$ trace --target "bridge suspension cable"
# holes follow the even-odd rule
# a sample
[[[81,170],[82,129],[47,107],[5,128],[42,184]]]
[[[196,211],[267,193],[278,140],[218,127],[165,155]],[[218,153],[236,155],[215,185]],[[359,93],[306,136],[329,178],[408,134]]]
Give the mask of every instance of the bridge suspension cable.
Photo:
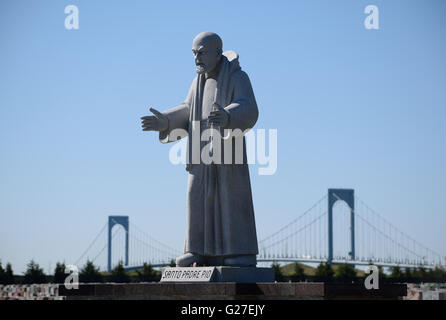
[[[92,260],[92,262],[95,262],[99,256],[103,253],[108,246],[108,243],[106,243],[102,248],[95,256]],[[123,229],[121,228],[116,228],[112,233],[111,239],[112,241],[119,232]]]
[[[318,216],[307,224],[300,228],[296,231],[290,234],[289,234],[283,238],[272,243],[267,246],[262,247],[263,249],[267,249],[281,243],[283,243],[292,237],[311,226],[318,221],[324,216],[325,216],[327,212],[324,212],[324,213]]]
[[[319,200],[312,206],[308,209],[302,214],[301,215],[290,222],[277,231],[270,235],[260,241],[259,240],[259,244],[265,242],[270,239],[276,236],[282,232],[286,229],[293,225],[300,220],[309,213],[320,204],[325,200],[326,200],[327,196],[326,195]]]
[[[99,232],[94,239],[87,248],[76,261],[75,264],[76,265],[77,265],[93,246],[100,237],[100,236],[105,230],[108,224],[109,223],[105,223],[105,224]]]
[[[403,261],[408,259],[403,257],[401,249],[410,253],[420,259],[418,262],[419,265],[423,261],[427,261],[431,258],[430,263],[434,264],[434,260],[437,260],[440,265],[441,263],[441,255],[433,250],[427,247],[399,229],[385,218],[374,210],[363,201],[359,197],[355,196],[355,200],[366,209],[365,216],[370,216],[370,212],[373,217],[368,219],[357,212],[355,214],[377,231],[389,240],[397,245],[397,248],[393,247],[393,249],[386,241],[384,244],[385,249],[388,253],[391,251],[394,258],[398,258]],[[369,241],[370,244],[377,244],[376,238],[374,241]],[[372,219],[374,223],[368,221]]]
[[[144,237],[150,241],[164,248],[160,249],[151,244],[150,244],[143,240],[139,239],[135,236],[134,235],[135,239],[145,244],[146,245],[166,253],[172,253],[177,254],[179,253],[177,249],[172,248],[172,247],[161,242],[154,238],[144,231],[132,223],[130,223],[131,228],[136,230],[140,232],[143,236]]]
[[[323,234],[322,230],[326,231],[325,223],[322,218],[327,214],[326,207],[326,202],[327,196],[324,196],[317,201],[308,209],[299,216],[269,236],[259,241],[259,260],[265,259],[284,258],[290,259],[299,257],[303,257],[315,259],[316,257],[321,258],[326,255],[324,251],[325,244],[320,239]]]

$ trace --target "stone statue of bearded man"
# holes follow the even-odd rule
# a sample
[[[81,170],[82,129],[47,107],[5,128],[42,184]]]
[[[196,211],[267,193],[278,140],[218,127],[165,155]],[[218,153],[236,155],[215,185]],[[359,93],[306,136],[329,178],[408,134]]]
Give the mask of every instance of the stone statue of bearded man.
[[[192,265],[225,266],[235,266],[239,267],[256,266],[256,257],[258,249],[252,197],[244,134],[255,125],[258,117],[257,105],[248,75],[240,68],[238,56],[234,51],[223,52],[222,40],[216,33],[202,32],[193,39],[192,51],[196,66],[197,77],[193,81],[185,101],[179,105],[162,112],[150,108],[153,115],[141,117],[143,131],[159,131],[159,140],[163,143],[173,142],[188,135],[187,171],[188,175],[186,235],[183,255],[177,258],[176,265],[183,267]],[[210,134],[203,140],[206,130],[211,130]],[[237,139],[242,147],[237,149]]]

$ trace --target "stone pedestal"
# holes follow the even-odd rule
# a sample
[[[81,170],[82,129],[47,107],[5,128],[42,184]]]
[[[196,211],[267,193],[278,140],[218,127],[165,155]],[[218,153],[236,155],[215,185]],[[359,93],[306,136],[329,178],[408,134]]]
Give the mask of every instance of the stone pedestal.
[[[163,268],[162,271],[161,282],[225,282],[248,283],[261,283],[274,282],[275,278],[274,275],[274,270],[271,268],[243,267],[236,267],[218,266],[216,267],[171,267]]]
[[[118,284],[80,284],[78,289],[67,290],[64,285],[59,285],[59,294],[69,300],[121,299],[144,300],[279,300],[309,300],[344,299],[400,299],[407,295],[407,284],[382,284],[378,290],[367,290],[363,284],[313,283],[300,282],[296,283],[235,283],[231,282],[203,283],[176,283],[140,283]]]

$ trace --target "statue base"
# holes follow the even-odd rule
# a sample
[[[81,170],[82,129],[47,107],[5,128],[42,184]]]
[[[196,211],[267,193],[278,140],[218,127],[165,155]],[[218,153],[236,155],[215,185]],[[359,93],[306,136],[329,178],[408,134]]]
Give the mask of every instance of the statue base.
[[[363,284],[351,284],[314,282],[282,283],[235,283],[231,282],[221,283],[165,283],[153,282],[151,283],[115,283],[79,284],[78,289],[67,289],[63,284],[58,286],[59,295],[68,300],[100,300],[109,299],[154,300],[272,300],[295,300],[368,299],[400,299],[407,295],[407,284],[381,284],[378,290],[367,290]]]
[[[256,283],[263,282],[261,283],[273,282],[275,281],[274,270],[271,268],[243,267],[214,266],[216,267],[169,267],[163,268],[160,282],[224,282],[247,283]]]

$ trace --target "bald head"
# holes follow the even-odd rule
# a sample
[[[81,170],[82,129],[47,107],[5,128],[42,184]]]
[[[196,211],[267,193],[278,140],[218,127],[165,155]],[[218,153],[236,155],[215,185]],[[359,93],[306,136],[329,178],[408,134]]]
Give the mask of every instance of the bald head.
[[[221,58],[222,52],[222,41],[220,37],[216,34],[211,32],[202,32],[195,37],[193,41],[192,49],[196,65],[196,70],[198,74],[209,72],[213,70],[217,65]]]
[[[220,37],[215,33],[211,32],[202,32],[195,37],[193,41],[193,48],[195,44],[196,45],[200,44],[204,44],[210,49],[212,48],[216,50],[222,50],[222,41]]]

